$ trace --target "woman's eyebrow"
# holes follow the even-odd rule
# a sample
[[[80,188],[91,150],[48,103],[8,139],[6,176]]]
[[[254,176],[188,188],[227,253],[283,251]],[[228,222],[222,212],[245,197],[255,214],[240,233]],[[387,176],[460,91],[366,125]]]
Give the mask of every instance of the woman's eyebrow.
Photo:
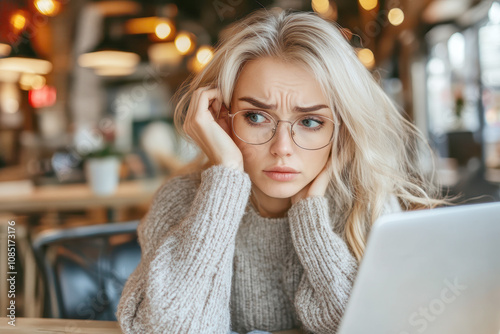
[[[250,97],[242,97],[237,100],[247,102],[258,108],[266,110],[275,110],[276,106],[277,105],[270,105],[257,100],[257,99]],[[297,107],[299,106],[294,107],[293,111],[296,112],[310,112],[326,108],[330,108],[328,106],[323,104],[318,104],[320,105],[316,105],[308,107]]]

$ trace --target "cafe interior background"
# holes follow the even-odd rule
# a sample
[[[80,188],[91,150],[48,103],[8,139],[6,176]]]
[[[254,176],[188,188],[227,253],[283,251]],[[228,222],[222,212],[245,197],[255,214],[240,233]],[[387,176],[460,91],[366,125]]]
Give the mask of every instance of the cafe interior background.
[[[173,127],[174,93],[188,76],[201,70],[211,59],[216,42],[232,22],[261,7],[315,11],[326,19],[337,23],[363,63],[405,114],[427,137],[436,157],[437,174],[446,194],[460,194],[471,202],[500,201],[500,2],[483,0],[259,0],[142,0],[0,0],[0,213],[2,229],[0,259],[3,274],[7,264],[7,238],[9,222],[15,222],[16,243],[16,315],[30,317],[55,316],[46,310],[48,297],[46,276],[33,251],[33,242],[47,230],[112,224],[141,219],[147,211],[153,194],[168,176],[182,170],[198,153],[197,149],[178,135]],[[8,285],[2,278],[0,315],[6,315]]]

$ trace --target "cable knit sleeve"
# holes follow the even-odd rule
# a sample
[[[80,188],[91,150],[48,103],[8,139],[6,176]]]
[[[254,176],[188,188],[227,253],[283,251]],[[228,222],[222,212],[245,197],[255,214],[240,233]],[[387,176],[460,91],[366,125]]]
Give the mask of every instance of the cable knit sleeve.
[[[236,234],[250,194],[251,182],[248,174],[234,169],[218,165],[209,168],[201,173],[201,182],[198,188],[194,187],[192,180],[180,177],[168,181],[156,194],[150,209],[138,227],[138,239],[141,246],[142,256],[139,265],[126,282],[119,303],[116,315],[123,333],[227,333],[230,328],[230,311],[229,306],[231,289],[232,267]]]
[[[295,250],[304,270],[294,301],[297,314],[303,324],[304,329],[315,334],[331,334],[336,333],[346,307],[358,269],[358,262],[349,250],[347,245],[343,239],[333,231],[331,219],[329,212],[329,201],[327,197],[315,196],[306,198],[294,204],[289,211],[290,230]],[[383,214],[402,211],[395,196],[391,196],[384,207]]]
[[[304,269],[304,273],[295,296],[295,306],[297,314],[305,329],[316,334],[330,334],[335,333],[343,315],[358,268],[357,262],[348,249],[347,245],[331,228],[328,206],[328,199],[324,197],[309,197],[295,203],[289,210],[289,219],[291,235],[295,250]]]

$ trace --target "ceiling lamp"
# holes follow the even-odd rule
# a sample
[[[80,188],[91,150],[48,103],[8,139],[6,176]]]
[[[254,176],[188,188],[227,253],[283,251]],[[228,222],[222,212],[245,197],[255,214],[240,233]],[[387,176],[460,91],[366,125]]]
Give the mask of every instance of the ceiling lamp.
[[[8,57],[0,59],[0,71],[6,71],[22,73],[47,74],[52,70],[52,66],[51,62],[40,58],[33,49],[29,40],[28,33],[23,32],[16,43],[12,45],[12,50]]]
[[[131,74],[135,71],[136,67],[140,61],[140,57],[135,53],[126,51],[127,47],[119,41],[120,36],[116,32],[122,28],[116,25],[111,27],[111,31],[113,38],[106,34],[103,40],[91,51],[83,54],[78,57],[78,64],[82,67],[94,69],[98,75],[105,76],[112,76],[127,75]],[[105,29],[106,33],[108,30],[106,27]]]
[[[104,49],[82,54],[78,59],[78,64],[83,67],[96,69],[99,68],[108,68],[112,67],[119,68],[134,68],[140,62],[140,57],[135,53],[109,49],[104,51]]]

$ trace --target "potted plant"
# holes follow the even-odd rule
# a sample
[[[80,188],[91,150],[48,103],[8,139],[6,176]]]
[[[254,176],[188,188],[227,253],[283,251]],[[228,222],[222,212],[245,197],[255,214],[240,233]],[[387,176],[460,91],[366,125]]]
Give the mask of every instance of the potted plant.
[[[105,196],[113,194],[118,186],[119,180],[122,153],[116,150],[114,146],[115,132],[115,128],[113,123],[110,119],[105,119],[100,122],[98,127],[94,134],[98,144],[94,146],[94,149],[85,155],[85,166],[84,164],[86,178],[93,192],[99,196]]]

